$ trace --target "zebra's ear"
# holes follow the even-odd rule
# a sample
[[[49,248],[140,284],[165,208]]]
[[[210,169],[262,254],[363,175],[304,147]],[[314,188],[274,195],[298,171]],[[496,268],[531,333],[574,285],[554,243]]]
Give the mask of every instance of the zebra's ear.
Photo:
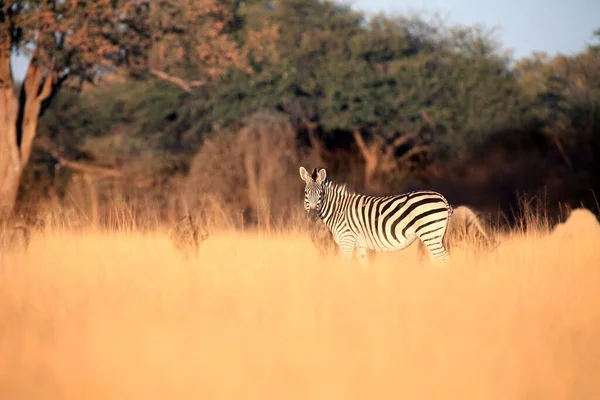
[[[319,170],[316,181],[319,183],[323,183],[325,181],[326,177],[326,170],[324,169],[320,169],[322,170]]]
[[[302,166],[300,166],[299,170],[300,176],[304,181],[308,181],[309,177],[309,175],[306,169]]]

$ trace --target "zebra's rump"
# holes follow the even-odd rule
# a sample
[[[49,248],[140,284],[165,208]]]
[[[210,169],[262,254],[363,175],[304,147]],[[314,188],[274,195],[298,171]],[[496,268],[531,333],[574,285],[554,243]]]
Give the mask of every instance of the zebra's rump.
[[[484,218],[480,217],[477,213],[467,206],[462,205],[455,208],[452,219],[449,224],[444,239],[444,245],[448,251],[458,248],[474,253],[485,251],[495,251],[499,244],[499,242],[495,236],[493,231]],[[419,258],[424,259],[426,252],[426,248],[425,243],[419,241]]]

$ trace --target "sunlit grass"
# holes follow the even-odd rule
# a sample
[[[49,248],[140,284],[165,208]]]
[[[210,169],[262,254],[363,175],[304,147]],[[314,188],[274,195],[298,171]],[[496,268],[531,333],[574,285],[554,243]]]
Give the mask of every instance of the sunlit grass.
[[[33,236],[29,253],[0,255],[0,397],[4,399],[366,399],[600,399],[600,255],[597,236],[558,238],[542,235],[504,237],[497,253],[475,257],[458,251],[450,268],[417,263],[416,245],[400,253],[379,255],[375,264],[368,268],[330,258],[319,258],[307,234],[216,233],[201,246],[199,259],[186,259],[173,249],[166,232],[105,234],[90,231],[79,234],[55,231]]]

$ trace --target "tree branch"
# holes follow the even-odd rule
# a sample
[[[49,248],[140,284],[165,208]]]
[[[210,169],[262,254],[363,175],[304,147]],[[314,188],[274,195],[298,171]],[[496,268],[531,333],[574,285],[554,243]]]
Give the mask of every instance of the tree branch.
[[[72,161],[61,157],[56,159],[60,165],[64,166],[76,171],[85,173],[90,174],[103,176],[108,177],[117,177],[121,176],[121,172],[118,170],[112,168],[96,166],[80,162]]]
[[[377,157],[377,144],[370,145],[372,146],[367,145],[361,135],[359,130],[355,129],[353,132],[353,136],[357,145],[359,149],[366,161],[374,162]]]
[[[311,148],[315,150],[317,154],[321,157],[326,156],[330,156],[331,152],[327,150],[325,146],[319,141],[314,132],[315,128],[318,128],[318,123],[308,121],[303,123],[306,128]]]
[[[44,115],[50,105],[64,83],[70,76],[70,72],[66,72],[59,76],[55,72],[53,78],[51,81],[52,83],[49,95],[44,98],[41,105],[40,112],[40,117]]]
[[[52,93],[54,86],[56,75],[53,71],[48,71],[47,76],[46,76],[41,90],[37,97],[38,101],[42,102],[48,98]]]
[[[20,138],[20,155],[21,161],[25,166],[30,158],[32,144],[36,134],[40,110],[43,96],[48,96],[52,88],[52,83],[51,72],[47,73],[46,81],[42,83],[43,79],[43,70],[37,57],[38,48],[36,48],[31,62],[28,67],[19,98],[20,107],[19,112],[19,118],[17,123],[17,127]]]
[[[355,128],[353,135],[357,145],[362,154],[365,161],[364,180],[365,186],[372,189],[379,189],[379,185],[374,184],[374,177],[378,168],[382,162],[382,142],[384,142],[383,138],[377,135],[373,136],[371,144],[367,145],[361,135],[359,130]]]
[[[432,146],[426,145],[422,145],[424,146],[416,146],[412,148],[405,153],[397,160],[400,164],[404,163],[410,159],[413,156],[417,154],[427,152],[432,150]]]
[[[27,69],[26,75],[23,82],[23,88],[26,95],[27,101],[31,101],[35,99],[40,89],[40,85],[42,78],[42,73],[37,61],[33,59]]]
[[[559,138],[555,135],[548,135],[550,136],[553,143],[557,149],[558,149],[561,156],[567,165],[570,169],[573,169],[572,165],[565,151]]]
[[[205,85],[206,82],[198,80],[189,82],[187,82],[182,79],[178,77],[172,76],[162,71],[158,70],[154,68],[150,68],[149,72],[153,75],[161,79],[177,85],[189,94],[193,94],[192,87],[199,87]]]
[[[393,141],[392,146],[396,149],[401,146],[403,145],[410,140],[416,138],[418,134],[414,133],[405,133],[403,134],[402,134]]]
[[[427,112],[424,109],[423,111],[422,109],[421,114],[422,119],[426,124],[431,125],[432,123],[431,119]]]
[[[61,155],[56,146],[46,139],[41,138],[36,143],[40,148],[48,152],[61,166],[69,168],[76,171],[89,174],[100,175],[106,177],[118,177],[122,175],[120,170],[108,167],[98,166],[76,161],[70,160]]]

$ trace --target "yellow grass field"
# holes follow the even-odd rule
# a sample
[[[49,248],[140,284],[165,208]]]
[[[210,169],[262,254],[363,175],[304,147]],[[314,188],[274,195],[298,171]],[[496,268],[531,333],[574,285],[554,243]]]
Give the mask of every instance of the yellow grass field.
[[[597,237],[575,237],[563,240],[548,236],[505,237],[496,254],[473,257],[458,251],[449,268],[417,263],[416,244],[403,252],[380,255],[370,268],[318,256],[308,236],[297,233],[267,235],[231,233],[214,234],[201,248],[198,260],[185,259],[173,249],[166,232],[104,234],[91,232],[79,234],[58,231],[34,235],[28,253],[0,255],[0,398],[4,400],[39,399],[261,399],[600,399],[600,242]]]

